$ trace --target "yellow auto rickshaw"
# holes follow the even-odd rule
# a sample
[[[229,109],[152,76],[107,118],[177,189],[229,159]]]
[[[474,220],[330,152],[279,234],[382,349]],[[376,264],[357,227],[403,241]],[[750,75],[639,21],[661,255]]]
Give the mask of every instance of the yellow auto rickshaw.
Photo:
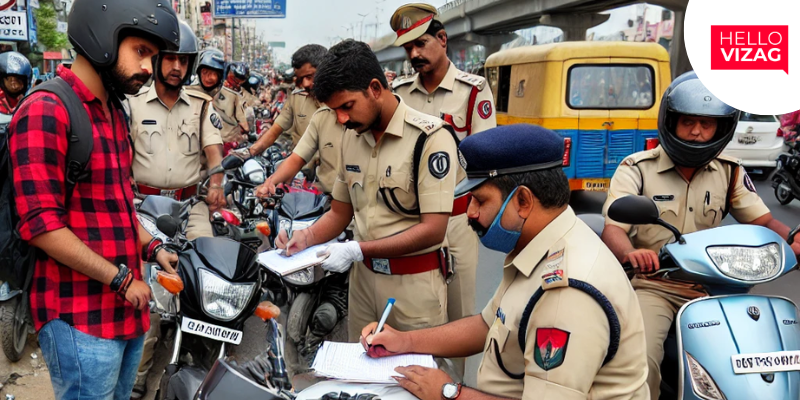
[[[521,123],[535,124],[554,130],[563,136],[565,141],[564,167],[572,190],[605,191],[619,163],[630,154],[658,146],[657,125],[659,107],[662,95],[671,81],[668,52],[662,46],[654,43],[584,41],[530,46],[504,50],[490,56],[485,62],[486,74],[494,95],[498,125]]]

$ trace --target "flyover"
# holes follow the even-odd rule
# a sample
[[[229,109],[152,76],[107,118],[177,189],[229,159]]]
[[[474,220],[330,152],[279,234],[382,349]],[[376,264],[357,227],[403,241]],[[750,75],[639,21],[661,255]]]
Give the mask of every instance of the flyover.
[[[558,27],[564,31],[564,38],[568,41],[585,40],[586,30],[607,21],[610,16],[598,13],[623,6],[642,2],[633,0],[454,0],[439,9],[440,19],[445,26],[449,40],[449,50],[453,52],[472,45],[483,45],[487,50],[487,55],[498,51],[502,45],[514,39],[516,30],[542,25]],[[683,31],[684,15],[688,0],[652,0],[647,3],[662,6],[675,12],[675,23],[670,55],[673,76],[691,70],[684,44]],[[391,46],[396,35],[392,34],[379,39],[373,46],[380,62],[404,60],[405,55],[404,49]]]

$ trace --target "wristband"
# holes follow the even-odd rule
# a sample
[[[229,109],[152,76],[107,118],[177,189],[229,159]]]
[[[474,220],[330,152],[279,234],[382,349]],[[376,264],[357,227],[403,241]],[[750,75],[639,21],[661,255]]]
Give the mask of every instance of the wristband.
[[[114,278],[110,284],[111,291],[118,292],[120,288],[123,284],[126,278],[131,272],[125,264],[120,264],[118,273]]]
[[[219,185],[211,185],[210,187],[209,185],[209,190],[214,189],[221,189],[219,190],[223,189],[223,187]]]
[[[126,277],[118,291],[116,292],[119,297],[123,300],[126,300],[126,294],[129,287],[132,283],[134,279],[132,273],[129,273]]]

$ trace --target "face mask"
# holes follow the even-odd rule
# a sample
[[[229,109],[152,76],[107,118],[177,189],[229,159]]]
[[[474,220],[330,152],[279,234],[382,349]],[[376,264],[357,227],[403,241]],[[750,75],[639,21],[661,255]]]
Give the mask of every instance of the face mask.
[[[516,187],[508,197],[501,208],[498,214],[488,229],[475,229],[480,238],[481,243],[487,248],[508,254],[514,249],[521,235],[521,231],[510,231],[502,227],[500,222],[507,206],[517,189]],[[470,222],[473,227],[480,224]]]

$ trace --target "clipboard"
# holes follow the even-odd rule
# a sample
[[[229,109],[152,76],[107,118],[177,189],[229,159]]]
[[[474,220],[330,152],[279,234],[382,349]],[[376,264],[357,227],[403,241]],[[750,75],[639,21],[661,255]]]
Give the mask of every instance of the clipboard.
[[[331,244],[336,242],[335,240],[326,243],[310,247],[294,255],[287,257],[282,254],[284,250],[273,250],[264,252],[258,255],[258,263],[264,267],[282,276],[286,276],[321,263],[328,258],[327,254],[317,257],[317,253],[323,251]]]

